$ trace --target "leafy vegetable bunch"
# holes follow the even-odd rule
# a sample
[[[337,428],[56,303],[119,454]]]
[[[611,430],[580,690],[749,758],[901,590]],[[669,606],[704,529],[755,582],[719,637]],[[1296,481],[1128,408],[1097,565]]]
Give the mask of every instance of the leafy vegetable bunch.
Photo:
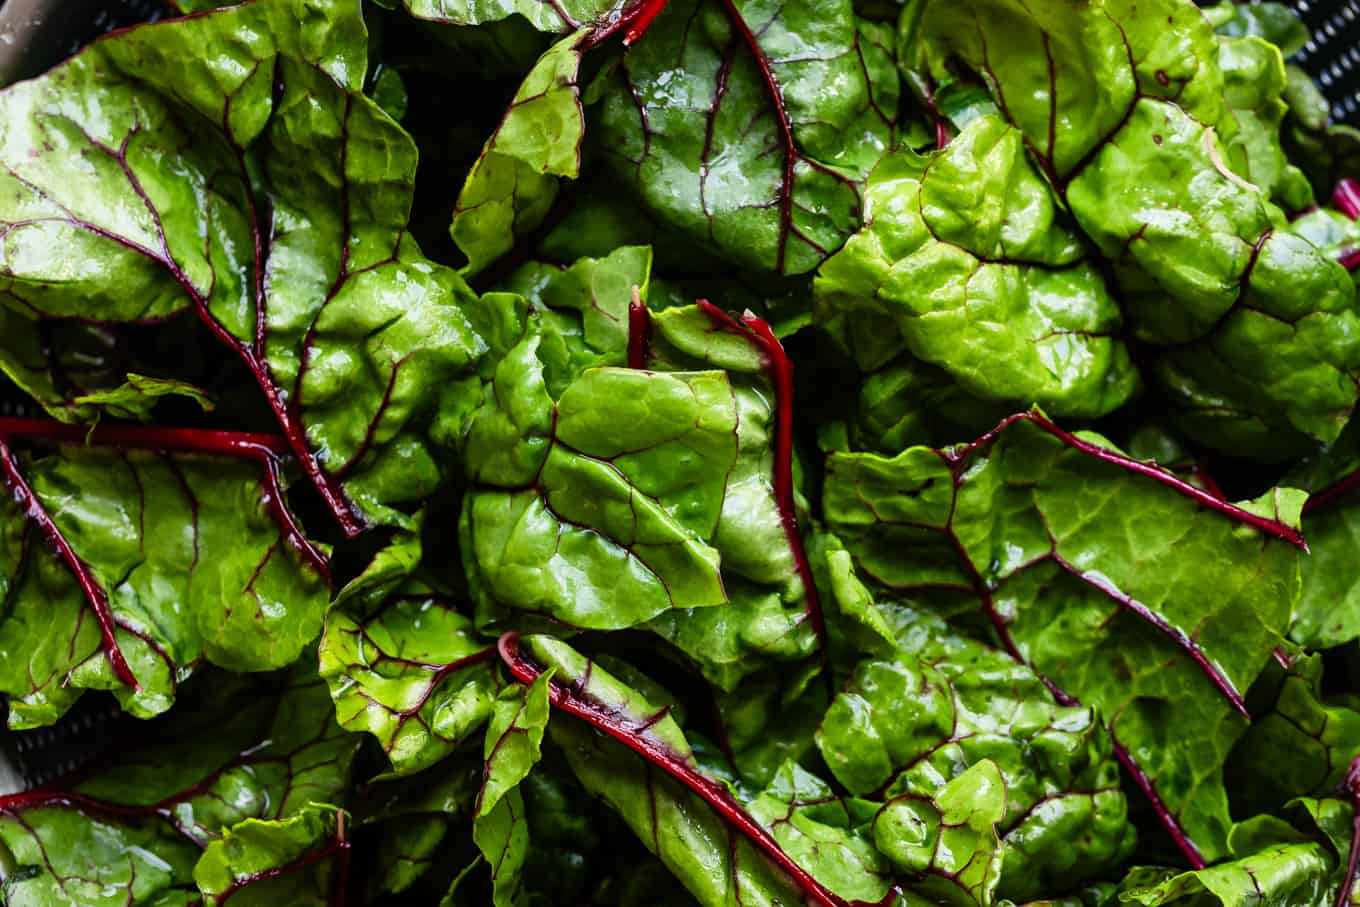
[[[235,6],[180,0],[176,16],[108,35],[47,74],[0,93],[0,478],[0,689],[15,733],[106,705],[128,713],[112,745],[59,781],[0,798],[0,901],[7,905],[896,905],[1335,907],[1360,903],[1360,498],[1360,309],[1352,269],[1360,262],[1360,133],[1329,122],[1325,100],[1288,58],[1308,37],[1283,6],[1155,0],[252,0]]]

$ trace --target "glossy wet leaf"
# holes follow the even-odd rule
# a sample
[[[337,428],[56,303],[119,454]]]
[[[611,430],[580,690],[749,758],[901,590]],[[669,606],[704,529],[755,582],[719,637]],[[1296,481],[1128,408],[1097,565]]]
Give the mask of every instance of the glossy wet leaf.
[[[517,239],[539,227],[557,196],[560,179],[579,177],[581,149],[585,128],[578,78],[586,32],[577,32],[554,45],[527,75],[498,126],[467,175],[454,210],[451,235],[469,261],[464,271],[473,275],[510,250]],[[533,4],[540,9],[549,9],[548,5]]]
[[[1038,403],[1058,415],[1098,417],[1122,405],[1138,388],[1139,380],[1120,335],[1123,318],[1097,267],[1086,259],[1079,235],[1060,213],[1057,201],[1028,160],[1021,133],[992,115],[971,122],[938,157],[922,158],[905,151],[887,159],[873,173],[866,192],[867,226],[819,270],[815,291],[823,319],[841,311],[850,319],[865,310],[893,322],[914,357],[944,369],[971,396],[1023,406]]]
[[[1353,376],[1360,365],[1355,287],[1337,264],[1281,229],[1283,214],[1235,166],[1232,142],[1252,150],[1251,168],[1268,166],[1259,146],[1272,144],[1279,81],[1265,88],[1240,50],[1263,49],[1250,38],[1227,47],[1227,74],[1219,64],[1218,39],[1195,5],[1177,0],[1137,5],[1118,0],[1067,3],[1035,8],[1005,0],[977,0],[965,4],[936,4],[913,39],[938,73],[954,57],[983,75],[1004,117],[1019,129],[1081,229],[1113,263],[1124,314],[1136,338],[1165,349],[1149,362],[1151,373],[1171,402],[1178,426],[1197,440],[1221,448],[1251,448],[1265,460],[1299,452],[1310,438],[1334,440],[1357,398]],[[1274,67],[1273,50],[1264,47],[1266,67]],[[1236,117],[1235,105],[1257,112]]]
[[[990,759],[1006,787],[1006,812],[995,821],[1005,847],[998,894],[1022,902],[1065,885],[1098,878],[1126,859],[1135,844],[1110,740],[1091,709],[1055,704],[1036,674],[1007,655],[962,636],[930,617],[886,603],[873,611],[899,633],[892,657],[862,660],[826,712],[818,732],[818,748],[837,780],[861,797],[885,790],[887,799],[904,794],[932,798],[968,767]]]
[[[904,795],[888,801],[874,818],[873,833],[879,848],[899,870],[922,878],[913,888],[939,903],[986,907],[992,903],[1000,875],[1003,849],[995,827],[1005,813],[1007,796],[1004,782],[995,764],[983,759],[953,779],[935,796]]]
[[[810,271],[857,229],[861,212],[858,185],[892,143],[897,102],[897,79],[882,26],[857,21],[850,2],[775,4],[743,1],[679,0],[668,4],[639,43],[622,60],[602,102],[599,130],[593,131],[613,170],[660,220],[739,265],[788,275]]]
[[[0,156],[8,171],[0,190],[0,220],[7,224],[4,305],[33,316],[119,322],[158,320],[186,310],[202,320],[254,376],[312,482],[350,535],[367,522],[403,522],[403,510],[434,490],[445,466],[427,432],[444,394],[458,392],[449,382],[482,351],[460,310],[471,296],[453,273],[424,259],[405,231],[416,161],[415,143],[375,104],[359,93],[365,69],[365,32],[357,4],[310,4],[302,0],[267,0],[119,33],[39,79],[13,86],[1,95]]]
[[[247,820],[227,829],[221,838],[208,845],[194,870],[194,878],[204,896],[213,904],[231,903],[253,907],[284,903],[301,907],[327,905],[334,872],[333,862],[349,858],[343,828],[344,814],[333,807],[313,804],[294,816],[278,821]]]
[[[3,563],[0,580],[8,606],[0,623],[0,687],[10,696],[9,726],[28,727],[54,722],[85,689],[113,689],[124,708],[144,718],[164,711],[173,702],[177,683],[203,661],[238,671],[265,671],[292,663],[316,635],[328,595],[327,580],[300,547],[293,526],[281,525],[270,499],[282,492],[268,477],[276,467],[259,461],[63,445],[55,454],[13,461],[18,472],[5,479],[10,491],[3,500]],[[82,566],[79,572],[56,552],[43,530],[47,519]],[[27,516],[14,499],[16,474],[29,487],[38,518]],[[132,690],[118,674],[118,660],[123,659],[140,686]],[[101,636],[101,615],[106,616],[110,638]]]
[[[136,740],[103,756],[86,778],[70,787],[0,798],[0,838],[20,869],[9,874],[2,891],[13,905],[194,903],[193,871],[201,850],[219,840],[226,830],[243,822],[278,823],[310,812],[312,801],[336,800],[345,790],[358,739],[340,730],[325,710],[325,688],[302,667],[257,681],[206,677],[195,682],[182,710],[158,718],[140,730]]]
[[[411,576],[423,555],[418,536],[402,537],[380,550],[366,570],[342,591],[327,612],[319,648],[321,677],[328,683],[340,725],[352,731],[368,731],[378,740],[397,775],[412,774],[440,761],[479,731],[491,714],[497,687],[491,641],[477,635],[471,621],[448,595]]]
[[[1296,520],[1301,495],[1287,490],[1250,505],[1253,513],[1208,504],[1209,496],[1106,456],[1106,441],[1053,434],[1031,417],[1012,422],[977,445],[951,452],[915,447],[891,458],[870,454],[833,454],[829,459],[824,504],[829,527],[843,540],[866,579],[900,595],[928,595],[944,613],[992,623],[1008,649],[1077,700],[1104,715],[1114,740],[1149,779],[1153,790],[1201,853],[1221,854],[1229,826],[1221,772],[1230,746],[1246,726],[1232,701],[1250,686],[1286,630],[1298,582],[1296,535],[1270,519]],[[1160,743],[1171,729],[1195,745],[1168,749]],[[1201,593],[1208,569],[1217,595],[1207,599]]]

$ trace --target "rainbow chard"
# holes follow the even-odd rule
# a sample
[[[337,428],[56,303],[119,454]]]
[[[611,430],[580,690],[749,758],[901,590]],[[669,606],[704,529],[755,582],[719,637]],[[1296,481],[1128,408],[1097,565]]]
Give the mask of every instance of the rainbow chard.
[[[182,314],[197,318],[252,375],[299,465],[345,533],[352,536],[371,523],[405,523],[405,511],[435,489],[445,468],[434,424],[482,346],[460,311],[472,297],[453,272],[424,258],[406,231],[416,157],[415,143],[382,110],[359,91],[366,66],[365,32],[358,5],[334,4],[317,16],[301,1],[249,4],[207,15],[122,32],[96,44],[42,78],[16,86],[0,97],[1,220],[6,244],[3,306],[29,321],[73,318],[108,324],[147,324]],[[248,46],[235,40],[244,32],[264,36]],[[182,67],[179,77],[162,79],[167,66]]]
[[[1012,417],[972,444],[940,450],[915,446],[894,457],[840,452],[830,456],[824,493],[826,517],[869,583],[918,600],[945,615],[961,618],[970,610],[1012,657],[1032,667],[1059,703],[1094,706],[1105,718],[1116,755],[1154,805],[1163,824],[1193,865],[1223,854],[1229,823],[1221,772],[1228,750],[1246,727],[1243,697],[1288,628],[1297,585],[1301,492],[1280,489],[1244,506],[1231,505],[1152,465],[1131,460],[1098,436],[1066,433],[1036,411]],[[1201,577],[1175,567],[1186,556],[1221,565],[1210,600],[1201,595]],[[1170,723],[1196,746],[1171,752],[1160,745]]]
[[[107,426],[89,430],[41,420],[0,419],[0,479],[8,493],[0,503],[3,559],[0,580],[7,606],[0,624],[0,687],[9,697],[9,726],[17,728],[52,723],[87,689],[111,689],[127,711],[145,717],[164,711],[173,701],[178,683],[204,661],[243,672],[274,669],[293,663],[316,634],[328,597],[327,557],[304,534],[289,509],[280,476],[286,445],[277,437],[227,432]],[[39,443],[32,455],[22,449]]]

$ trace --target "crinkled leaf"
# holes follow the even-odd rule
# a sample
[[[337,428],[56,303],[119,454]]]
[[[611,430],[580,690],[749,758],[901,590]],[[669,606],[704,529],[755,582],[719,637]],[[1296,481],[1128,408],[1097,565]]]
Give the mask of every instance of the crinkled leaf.
[[[675,0],[657,17],[644,38],[623,57],[604,97],[596,137],[612,168],[658,219],[738,264],[788,275],[810,271],[860,225],[858,184],[893,142],[897,103],[897,78],[882,27],[856,20],[850,0],[774,4],[748,0]]]
[[[414,575],[423,554],[419,535],[401,533],[376,553],[365,570],[341,591],[327,613],[319,648],[321,677],[328,683],[339,721],[347,730],[371,732],[383,747],[396,773],[403,776],[423,769],[445,757],[477,731],[489,717],[497,688],[492,645],[475,634],[470,619],[461,614],[447,595],[436,591]]]
[[[815,875],[817,867],[800,867],[759,823],[738,804],[726,786],[699,771],[692,749],[666,707],[658,709],[643,696],[557,640],[538,636],[501,640],[502,653],[515,677],[525,683],[548,668],[557,671],[551,694],[553,704],[585,721],[554,721],[549,731],[582,785],[612,808],[701,904],[712,907],[734,903],[803,904],[834,907],[844,904]]]
[[[882,902],[892,888],[891,871],[885,858],[875,847],[870,826],[879,805],[863,801],[837,798],[827,783],[791,762],[783,765],[766,788],[746,806],[752,817],[768,830],[784,850],[801,865],[809,868],[819,880],[839,896],[851,901]]]
[[[1064,220],[1048,187],[1028,161],[1020,131],[989,115],[972,122],[936,157],[924,159],[905,151],[890,157],[873,172],[866,194],[866,227],[820,269],[816,283],[817,304],[826,312],[868,310],[894,321],[912,355],[947,371],[970,395],[1024,406],[1035,402],[1059,415],[1098,417],[1125,403],[1138,387],[1138,378],[1119,333],[1123,321],[1098,269],[1084,258],[1079,236]]]
[[[649,317],[643,366],[655,370],[719,368],[725,370],[736,412],[736,458],[723,475],[720,508],[708,538],[719,554],[728,604],[718,609],[689,609],[663,613],[650,626],[695,661],[709,680],[726,692],[768,660],[790,661],[807,657],[817,648],[821,629],[820,607],[798,527],[800,505],[795,478],[791,441],[780,434],[791,432],[792,386],[780,380],[792,368],[782,348],[771,335],[759,333],[748,319],[738,322],[712,306],[704,304],[659,312]]]
[[[112,751],[75,785],[0,798],[0,840],[14,857],[19,870],[8,874],[3,891],[13,904],[171,904],[171,892],[193,891],[192,874],[200,849],[221,837],[225,830],[246,820],[278,822],[308,811],[311,800],[335,800],[344,793],[358,739],[341,731],[326,712],[324,686],[303,667],[275,677],[246,680],[205,676],[192,682],[182,707],[143,726],[129,745]]]
[[[1241,698],[1286,630],[1298,583],[1297,532],[1280,521],[1296,521],[1301,494],[1284,490],[1252,504],[1250,511],[1235,508],[1154,468],[1125,459],[1104,442],[1066,435],[1037,413],[1013,419],[972,446],[942,451],[916,447],[890,458],[869,454],[834,454],[829,458],[824,505],[829,526],[844,541],[865,576],[899,594],[933,595],[949,613],[968,608],[991,623],[1005,647],[1066,693],[1104,715],[1120,756],[1139,767],[1148,790],[1165,805],[1168,825],[1209,858],[1222,852],[1229,819],[1220,773],[1228,750],[1243,729]],[[1168,749],[1162,742],[1172,733],[1187,745]],[[1215,595],[1204,597],[1207,568]]]
[[[110,322],[148,321],[191,310],[253,374],[303,467],[344,529],[352,535],[367,522],[404,522],[403,509],[432,492],[443,474],[443,460],[429,436],[429,423],[482,346],[459,311],[471,297],[454,273],[425,260],[405,232],[416,160],[415,142],[360,91],[365,68],[365,34],[358,3],[315,4],[307,0],[263,0],[216,12],[120,32],[38,79],[13,86],[0,95],[0,158],[7,172],[0,190],[0,220],[7,224],[4,305],[33,315]]]
[[[984,907],[992,905],[1001,870],[1004,848],[995,828],[1006,812],[1007,793],[1005,782],[995,764],[985,758],[951,780],[936,796],[903,795],[888,801],[873,819],[873,834],[878,847],[899,870],[922,878],[912,887],[941,904]]]
[[[1261,38],[1278,47],[1281,54],[1291,56],[1299,51],[1308,40],[1308,31],[1296,12],[1287,3],[1273,2],[1258,2],[1249,4],[1222,3],[1206,8],[1206,14],[1219,34],[1235,37],[1252,36]]]
[[[1322,657],[1313,655],[1299,657],[1288,670],[1276,672],[1258,684],[1264,689],[1253,690],[1253,700],[1260,702],[1252,724],[1233,751],[1227,769],[1234,801],[1242,815],[1276,811],[1288,801],[1300,796],[1325,796],[1341,783],[1351,760],[1360,750],[1360,702],[1354,697],[1325,696],[1322,687]]]
[[[1164,349],[1149,361],[1151,374],[1170,397],[1179,427],[1202,442],[1267,459],[1298,451],[1308,438],[1335,439],[1356,401],[1355,374],[1360,367],[1355,288],[1341,266],[1280,227],[1284,216],[1259,189],[1230,168],[1230,145],[1239,129],[1229,102],[1260,91],[1259,83],[1227,85],[1218,61],[1218,40],[1196,6],[1183,0],[1133,4],[1127,0],[1079,0],[1039,6],[1004,0],[933,4],[916,39],[938,72],[953,58],[983,74],[1004,116],[1019,129],[1082,230],[1113,263],[1124,314],[1136,337]],[[1279,108],[1247,124],[1264,134]],[[1254,143],[1248,127],[1241,141]]]
[[[451,235],[469,261],[464,271],[473,275],[510,250],[517,239],[539,227],[558,194],[559,178],[577,178],[580,167],[580,146],[586,129],[577,79],[587,32],[581,31],[559,41],[538,62],[528,74],[498,126],[467,175],[454,210]],[[546,11],[548,4],[532,4]]]
[[[314,549],[298,535],[287,511],[272,455],[266,449],[262,460],[63,446],[49,456],[22,461],[0,440],[0,466],[4,467],[3,556],[0,583],[7,605],[0,628],[0,688],[10,696],[9,726],[26,727],[53,722],[87,689],[112,689],[126,709],[145,718],[169,708],[179,681],[202,661],[241,671],[267,670],[291,663],[318,631],[329,582]]]
[[[220,838],[209,844],[194,870],[194,878],[205,898],[215,905],[229,900],[236,907],[264,907],[281,904],[323,907],[328,904],[336,863],[348,859],[348,844],[344,836],[344,813],[331,806],[312,804],[288,819],[269,821],[249,819],[227,829]]]
[[[671,608],[712,606],[726,603],[716,550],[707,542],[720,511],[723,478],[736,456],[736,404],[727,375],[720,372],[658,373],[615,368],[589,369],[569,383],[556,401],[549,395],[538,350],[550,328],[540,316],[519,310],[512,321],[519,340],[510,340],[464,436],[464,454],[472,488],[464,499],[461,527],[464,560],[477,604],[479,624],[486,625],[513,611],[536,612],[576,627],[614,629],[637,625]]]
[[[476,634],[470,619],[459,612],[451,600],[413,582],[392,593],[375,607],[361,608],[339,601],[327,614],[320,646],[321,675],[328,683],[340,724],[351,731],[368,731],[378,740],[398,775],[420,771],[448,755],[488,721],[497,689],[493,646]]]
[[[478,26],[518,16],[529,22],[538,31],[555,33],[576,30],[584,23],[596,22],[619,6],[618,0],[566,0],[550,3],[539,0],[401,0],[401,5],[414,16],[432,21],[465,26]]]
[[[994,764],[1006,787],[1006,813],[997,819],[997,830],[1006,846],[998,892],[1020,902],[1064,886],[1097,878],[1122,863],[1135,844],[1110,740],[1091,709],[1055,704],[1034,672],[1001,652],[960,636],[929,617],[893,607],[890,618],[898,627],[901,648],[890,657],[861,661],[824,716],[817,740],[822,756],[839,781],[855,794],[869,795],[886,787],[888,798],[904,793],[931,798],[962,772],[986,758]]]

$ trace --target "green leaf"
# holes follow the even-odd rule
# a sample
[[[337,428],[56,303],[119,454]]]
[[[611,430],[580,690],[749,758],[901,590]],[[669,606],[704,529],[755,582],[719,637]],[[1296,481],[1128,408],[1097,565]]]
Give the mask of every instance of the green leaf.
[[[882,26],[856,20],[850,0],[772,4],[752,1],[678,0],[668,4],[644,36],[621,60],[602,101],[599,129],[592,132],[613,173],[630,187],[658,219],[738,265],[781,274],[802,274],[814,268],[858,227],[861,210],[858,185],[894,140],[898,83]]]
[[[1152,467],[1125,459],[1100,438],[1067,436],[1036,412],[1009,420],[975,444],[942,452],[916,446],[890,459],[871,454],[833,454],[828,461],[824,506],[828,524],[853,554],[863,576],[899,595],[924,596],[943,612],[989,623],[1006,649],[1070,696],[1104,715],[1119,756],[1140,767],[1148,792],[1163,802],[1170,830],[1210,859],[1223,852],[1229,816],[1220,773],[1229,749],[1244,728],[1241,698],[1282,638],[1298,588],[1297,532],[1279,521],[1296,522],[1301,494],[1285,490],[1238,510]],[[1184,745],[1169,749],[1163,743],[1172,733]],[[1202,595],[1207,582],[1216,595]]]
[[[473,488],[464,499],[461,527],[464,560],[482,627],[506,617],[511,610],[541,614],[581,628],[616,629],[638,625],[671,608],[716,606],[727,601],[719,571],[719,555],[707,541],[721,506],[723,478],[736,456],[736,404],[727,375],[720,372],[657,373],[615,368],[589,369],[567,385],[556,402],[549,394],[539,350],[550,327],[543,318],[520,310],[515,329],[519,337],[500,361],[464,436],[464,456]]]
[[[102,756],[77,785],[0,797],[0,842],[15,859],[2,889],[11,904],[172,904],[181,892],[193,892],[192,875],[199,851],[245,820],[273,823],[309,813],[311,800],[335,800],[345,792],[358,739],[341,731],[327,712],[324,686],[302,665],[284,674],[248,679],[206,675],[189,681],[181,708],[141,726],[130,743]]]
[[[937,619],[889,604],[885,609],[898,630],[900,648],[892,657],[862,660],[823,718],[816,742],[834,776],[853,793],[864,796],[885,789],[888,799],[901,794],[932,798],[969,767],[989,759],[1006,787],[1006,812],[996,819],[997,831],[1006,845],[998,893],[1019,901],[1102,876],[1128,858],[1135,840],[1109,739],[1092,710],[1054,703],[1035,672],[1002,653],[952,632]]]
[[[995,764],[984,759],[950,781],[934,798],[907,794],[891,800],[874,817],[873,834],[879,848],[900,870],[923,877],[914,888],[944,904],[990,906],[1000,876],[1003,847],[994,828],[1006,812],[1006,786]]]
[[[1313,193],[1303,173],[1289,162],[1281,145],[1281,123],[1288,107],[1283,97],[1288,82],[1280,49],[1258,37],[1220,38],[1218,62],[1224,76],[1225,98],[1239,127],[1228,145],[1233,168],[1288,211],[1300,211],[1313,205]]]
[[[752,817],[768,830],[784,850],[801,865],[810,868],[821,882],[839,896],[849,901],[879,903],[890,893],[889,868],[886,860],[875,847],[870,826],[879,805],[866,802],[836,797],[829,786],[815,775],[790,762],[782,765],[769,786],[746,806]]]
[[[1233,750],[1227,770],[1237,811],[1247,815],[1278,811],[1287,801],[1304,796],[1325,796],[1341,784],[1353,755],[1360,752],[1360,702],[1353,697],[1323,695],[1322,656],[1307,655],[1297,658],[1288,670],[1275,672],[1259,681],[1260,690],[1253,690],[1253,700],[1258,702],[1253,723]]]
[[[279,821],[246,820],[226,830],[221,838],[208,845],[194,870],[194,879],[203,895],[215,904],[225,903],[229,897],[233,904],[254,907],[284,903],[300,907],[328,905],[334,861],[347,860],[349,846],[344,836],[344,812],[334,807],[312,804],[295,816]]]
[[[1084,260],[1079,236],[1063,219],[1049,189],[1027,159],[1022,134],[996,116],[974,119],[939,156],[924,159],[903,151],[887,159],[873,172],[866,195],[867,226],[821,267],[815,285],[821,317],[865,310],[892,320],[913,356],[944,369],[970,396],[1022,406],[1037,403],[1059,415],[1100,417],[1129,400],[1140,383],[1124,344],[1118,337],[1123,319],[1096,266]]]
[[[0,440],[0,460],[8,493],[0,503],[0,589],[7,604],[0,625],[0,689],[10,697],[9,723],[14,729],[52,723],[87,689],[112,689],[125,709],[144,718],[169,708],[178,682],[203,661],[238,671],[270,670],[292,663],[317,633],[328,594],[324,560],[298,532],[286,508],[271,453],[253,461],[214,456],[63,446],[48,456],[21,462]]]
[[[552,673],[550,669],[544,672],[527,688],[516,686],[507,687],[497,699],[487,730],[484,749],[485,777],[476,808],[476,817],[480,819],[488,815],[502,797],[519,785],[541,757],[541,744],[548,720],[549,709],[548,696]]]
[[[1008,0],[934,4],[914,40],[937,74],[960,61],[983,75],[1005,119],[1018,128],[1080,228],[1113,263],[1125,317],[1137,339],[1160,349],[1149,360],[1149,375],[1168,396],[1178,427],[1199,442],[1269,460],[1297,453],[1313,440],[1334,440],[1357,400],[1354,376],[1360,367],[1355,288],[1345,269],[1284,229],[1284,215],[1258,187],[1230,168],[1233,144],[1240,140],[1266,178],[1275,176],[1259,146],[1273,146],[1273,123],[1278,116],[1279,71],[1274,51],[1250,38],[1227,49],[1228,77],[1220,66],[1218,39],[1196,5],[1180,0],[1136,4],[1123,0],[1071,0],[1038,8]],[[1264,83],[1255,74],[1256,66],[1270,71]]]
[[[582,55],[589,33],[580,30],[552,46],[526,76],[504,116],[467,175],[452,215],[451,236],[469,261],[463,273],[476,274],[512,248],[516,240],[538,228],[559,193],[559,178],[578,178],[585,126],[578,81]],[[533,4],[546,11],[546,5]]]
[[[1277,47],[1282,55],[1291,56],[1298,52],[1308,41],[1308,30],[1299,17],[1288,4],[1276,2],[1258,2],[1249,4],[1221,3],[1206,9],[1206,14],[1219,34],[1234,37],[1253,36],[1261,38]]]
[[[667,612],[654,619],[649,626],[691,658],[710,682],[727,692],[768,661],[795,661],[811,655],[819,645],[820,608],[797,527],[807,508],[798,495],[792,449],[781,450],[782,421],[792,419],[791,388],[779,385],[780,361],[791,369],[783,349],[753,331],[749,320],[737,321],[709,304],[664,310],[649,317],[646,368],[663,372],[718,368],[724,370],[735,407],[736,459],[719,479],[723,484],[715,523],[705,523],[706,537],[721,557],[722,579],[729,603],[720,608],[691,608]],[[713,480],[707,464],[698,463],[687,483],[698,489]],[[789,469],[789,502],[780,501],[782,469]],[[685,481],[684,474],[675,470],[676,481]]]
[[[479,26],[517,16],[527,21],[535,29],[542,32],[559,33],[577,30],[581,24],[600,20],[621,5],[615,0],[562,0],[556,3],[543,3],[535,0],[436,0],[401,0],[401,5],[413,16],[431,21],[463,26]]]
[[[350,731],[368,731],[378,740],[397,774],[411,774],[436,763],[477,732],[491,715],[497,686],[493,648],[475,633],[471,620],[460,613],[449,599],[412,581],[389,595],[375,607],[364,608],[340,601],[328,611],[320,644],[321,674],[330,688],[338,721]]]
[[[264,0],[224,10],[120,32],[40,78],[14,86],[0,95],[0,158],[7,170],[0,187],[0,223],[7,225],[4,306],[31,316],[139,323],[191,311],[253,375],[305,471],[342,527],[351,536],[370,522],[404,523],[406,509],[433,491],[443,476],[444,459],[429,436],[430,423],[483,347],[460,312],[473,297],[453,272],[425,260],[406,233],[416,161],[415,142],[361,91],[366,65],[365,32],[358,2],[316,3],[311,0]]]

